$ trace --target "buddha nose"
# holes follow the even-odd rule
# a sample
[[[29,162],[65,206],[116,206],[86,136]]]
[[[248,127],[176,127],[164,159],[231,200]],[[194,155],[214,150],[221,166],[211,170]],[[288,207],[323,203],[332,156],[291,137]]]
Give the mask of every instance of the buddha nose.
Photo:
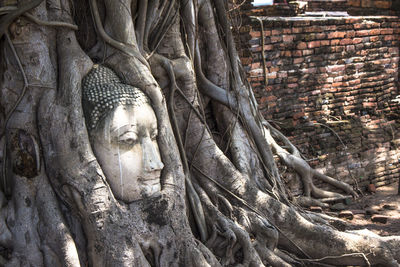
[[[149,137],[145,137],[143,141],[142,140],[143,157],[143,161],[144,169],[147,173],[148,172],[159,170],[162,170],[164,166],[165,165],[161,162],[159,152],[157,147]]]

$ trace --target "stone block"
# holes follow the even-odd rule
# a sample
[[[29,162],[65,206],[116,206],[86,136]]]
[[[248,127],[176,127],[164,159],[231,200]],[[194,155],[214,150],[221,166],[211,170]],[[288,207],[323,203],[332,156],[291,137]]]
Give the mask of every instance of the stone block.
[[[389,210],[397,210],[398,208],[399,207],[395,204],[384,204],[383,207],[384,209]]]
[[[375,223],[379,223],[386,224],[388,220],[388,216],[380,215],[374,215],[371,217],[371,221]]]
[[[354,217],[353,213],[351,211],[347,210],[343,211],[341,211],[338,216],[340,218],[344,218],[350,220],[352,220]]]

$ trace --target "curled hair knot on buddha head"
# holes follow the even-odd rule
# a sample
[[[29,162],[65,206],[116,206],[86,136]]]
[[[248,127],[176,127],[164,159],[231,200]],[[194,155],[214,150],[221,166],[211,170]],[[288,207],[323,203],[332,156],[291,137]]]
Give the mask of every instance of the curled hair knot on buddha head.
[[[150,103],[149,99],[142,91],[135,87],[122,83],[118,76],[109,68],[99,65],[95,65],[91,71],[85,76],[82,82],[83,109],[88,129],[90,131],[96,128],[100,121],[106,117],[109,112],[118,106],[123,105],[141,106],[145,103]]]

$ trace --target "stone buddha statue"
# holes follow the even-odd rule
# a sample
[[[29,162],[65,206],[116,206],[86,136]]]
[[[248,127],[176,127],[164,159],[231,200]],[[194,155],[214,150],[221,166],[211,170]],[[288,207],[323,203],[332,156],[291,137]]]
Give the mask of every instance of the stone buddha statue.
[[[157,140],[157,119],[147,96],[137,88],[122,83],[117,75],[110,69],[97,64],[83,80],[82,86],[83,96],[83,108],[93,151],[105,175],[115,197],[120,200],[126,202],[157,196],[161,190],[160,179],[160,173],[164,166],[161,160]]]

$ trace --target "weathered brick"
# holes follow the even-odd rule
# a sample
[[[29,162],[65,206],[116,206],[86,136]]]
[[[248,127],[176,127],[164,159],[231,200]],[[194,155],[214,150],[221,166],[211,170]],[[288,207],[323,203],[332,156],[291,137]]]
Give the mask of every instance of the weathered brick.
[[[356,33],[355,35],[356,32],[354,31],[348,31],[345,36],[347,38],[351,38],[355,37]]]
[[[303,42],[301,42],[297,44],[297,49],[302,50],[307,49],[307,43]]]
[[[275,43],[283,41],[282,40],[282,36],[271,36],[270,41],[271,39],[271,43]]]
[[[347,0],[347,5],[355,7],[360,7],[361,5],[361,0]]]
[[[318,47],[320,47],[321,43],[320,41],[311,41],[313,42],[308,42],[307,45],[308,48],[310,49]]]
[[[340,40],[340,45],[348,45],[353,43],[352,39],[347,38],[345,39]]]
[[[300,58],[302,57],[298,58],[294,58],[293,60],[293,64],[299,64],[304,62],[304,58]]]
[[[295,57],[302,57],[303,53],[302,55],[302,50],[296,50],[292,52],[292,56]]]
[[[271,23],[264,23],[264,27],[271,33],[264,36],[266,44],[265,48],[268,70],[267,78],[269,84],[265,86],[261,59],[260,36],[251,39],[251,52],[241,52],[243,63],[247,64],[248,69],[252,67],[249,80],[253,86],[256,97],[259,101],[261,110],[266,118],[282,122],[285,127],[291,127],[294,136],[288,136],[305,152],[310,145],[316,150],[329,156],[325,162],[333,162],[330,167],[322,165],[320,161],[315,161],[312,166],[322,168],[333,176],[338,171],[337,178],[350,182],[346,174],[346,161],[351,165],[356,162],[376,162],[381,165],[382,159],[368,159],[364,157],[380,153],[388,155],[391,137],[381,129],[385,127],[377,114],[392,112],[400,112],[400,106],[389,101],[398,94],[396,84],[398,80],[400,33],[400,20],[393,18],[374,18],[370,19],[351,17],[342,19],[328,18],[315,21],[310,20],[293,23],[290,19],[276,19]],[[343,124],[333,126],[335,131],[349,141],[349,158],[337,153],[338,139],[331,133],[325,133],[321,127],[303,127],[303,114],[311,121],[316,121],[327,115],[338,116],[345,120],[348,115],[354,118],[364,117],[373,122],[369,123],[358,120],[356,124]],[[359,172],[363,172],[364,181],[374,181],[375,177],[382,179],[397,179],[400,175],[400,164],[395,160],[397,167],[393,163],[367,168],[355,168],[355,175],[359,178]],[[283,37],[277,42],[271,43],[272,30],[276,30],[275,37]],[[273,94],[276,99],[266,99]],[[378,145],[388,141],[388,146]],[[324,138],[328,142],[320,142],[320,138]],[[368,148],[361,148],[361,139],[364,145]],[[251,38],[251,32],[245,40]],[[371,146],[371,151],[364,153]],[[311,159],[315,154],[308,154]],[[358,0],[347,0],[354,3]],[[353,147],[357,149],[357,153],[353,151]],[[286,101],[276,101],[283,98]],[[368,3],[375,5],[372,0]]]
[[[381,29],[380,34],[385,35],[389,34],[393,34],[394,29]]]
[[[330,45],[330,41],[328,40],[321,40],[321,46],[329,46]]]
[[[337,31],[333,32],[332,32],[328,34],[328,39],[344,38],[346,36],[346,32],[342,32]]]
[[[271,35],[274,36],[278,35],[282,35],[283,31],[282,29],[274,29],[271,31]]]
[[[366,36],[370,35],[370,30],[361,30],[356,32],[356,36]]]
[[[294,35],[283,35],[282,38],[283,38],[283,42],[293,42],[294,38]]]
[[[331,40],[330,43],[332,46],[337,45],[341,42],[340,41],[339,39],[333,39],[335,40]]]

